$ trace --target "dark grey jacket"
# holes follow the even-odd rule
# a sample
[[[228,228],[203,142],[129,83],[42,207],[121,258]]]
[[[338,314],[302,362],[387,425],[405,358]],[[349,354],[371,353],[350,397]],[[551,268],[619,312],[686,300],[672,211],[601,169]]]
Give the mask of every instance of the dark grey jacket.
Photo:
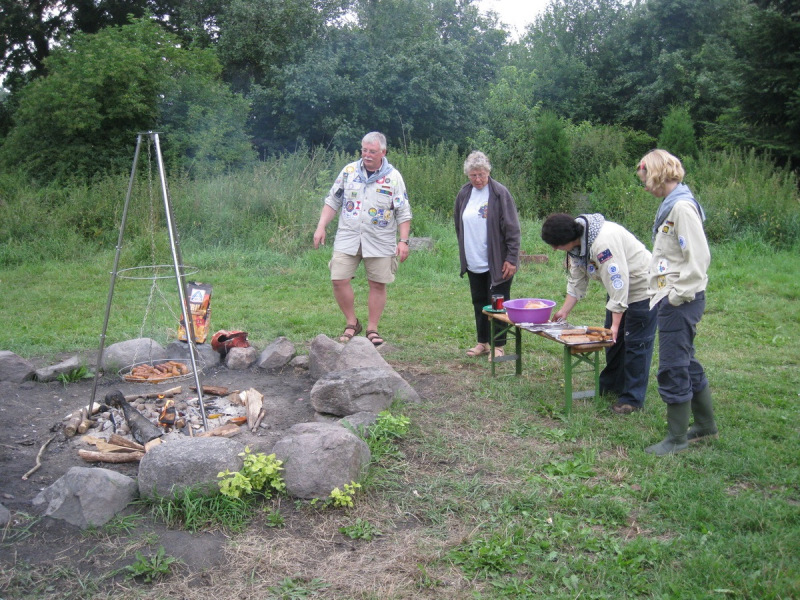
[[[515,202],[507,188],[490,177],[488,181],[489,193],[487,223],[488,257],[491,285],[494,286],[504,281],[502,274],[502,264],[507,261],[518,268],[519,262],[520,236],[520,226]],[[461,274],[462,278],[467,271],[462,220],[463,212],[469,200],[473,186],[468,182],[461,189],[456,198],[454,208],[454,221],[459,247]]]

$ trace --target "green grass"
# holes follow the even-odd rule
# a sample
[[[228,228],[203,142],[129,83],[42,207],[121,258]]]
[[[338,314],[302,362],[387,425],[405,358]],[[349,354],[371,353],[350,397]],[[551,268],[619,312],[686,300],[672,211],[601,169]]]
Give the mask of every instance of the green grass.
[[[392,285],[380,332],[396,350],[386,357],[399,372],[440,382],[421,405],[406,405],[397,410],[411,420],[409,431],[370,476],[355,508],[362,520],[344,515],[335,526],[363,544],[389,544],[396,532],[393,521],[404,514],[414,521],[416,545],[413,566],[394,575],[406,583],[385,596],[366,580],[357,587],[328,586],[322,571],[287,571],[270,583],[274,597],[299,597],[305,590],[326,598],[712,598],[785,599],[798,597],[800,574],[800,329],[800,263],[795,252],[777,250],[752,238],[714,246],[706,313],[698,328],[697,351],[711,381],[721,438],[676,456],[657,458],[642,451],[665,434],[665,412],[652,376],[645,410],[625,418],[613,416],[603,400],[577,400],[571,417],[563,417],[562,348],[527,333],[523,339],[523,376],[511,377],[511,364],[499,365],[498,377],[490,378],[488,364],[463,356],[475,340],[467,282],[458,277],[457,251],[449,223],[425,223],[436,244],[434,251],[413,253]],[[326,265],[331,248],[282,255],[265,248],[250,250],[190,245],[184,257],[199,269],[196,279],[213,284],[212,329],[244,329],[258,348],[284,334],[301,349],[320,332],[333,337],[345,324],[332,298]],[[27,358],[97,348],[113,258],[110,250],[90,259],[11,266],[1,271],[0,347]],[[120,282],[112,307],[107,344],[143,334],[168,343],[176,309],[174,282],[163,279],[149,304],[150,284]],[[539,222],[524,221],[523,250],[551,255],[549,264],[525,264],[514,281],[513,295],[563,299],[565,280],[561,256],[548,250],[538,238]],[[595,284],[571,314],[571,323],[600,325],[603,317],[604,292]],[[185,513],[161,515],[168,522],[191,522],[196,503],[187,497]],[[354,282],[359,313],[363,321],[366,285],[361,271]],[[384,533],[370,542],[363,537],[364,522]],[[241,522],[230,506],[220,508],[222,521]]]

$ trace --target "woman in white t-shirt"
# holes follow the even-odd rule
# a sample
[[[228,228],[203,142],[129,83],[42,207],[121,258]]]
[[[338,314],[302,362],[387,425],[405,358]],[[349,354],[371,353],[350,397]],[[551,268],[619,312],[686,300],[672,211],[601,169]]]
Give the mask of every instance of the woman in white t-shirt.
[[[490,177],[491,165],[485,154],[476,150],[468,156],[464,164],[464,171],[470,181],[461,188],[456,198],[454,209],[454,221],[459,247],[461,276],[468,275],[476,326],[477,344],[467,351],[467,356],[474,357],[490,353],[490,330],[487,316],[483,314],[483,308],[491,303],[491,295],[503,295],[504,299],[509,300],[512,280],[519,263],[520,229],[515,201],[505,186]],[[501,336],[496,342],[495,357],[504,355],[505,336]]]

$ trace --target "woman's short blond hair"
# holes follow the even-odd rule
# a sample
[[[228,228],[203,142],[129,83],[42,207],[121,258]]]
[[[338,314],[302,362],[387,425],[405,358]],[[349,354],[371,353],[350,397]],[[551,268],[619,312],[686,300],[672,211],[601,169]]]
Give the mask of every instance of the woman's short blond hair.
[[[488,173],[490,173],[492,168],[491,164],[487,156],[482,152],[478,151],[474,151],[469,154],[464,164],[464,173],[468,176],[471,171],[480,170],[484,170]]]
[[[654,149],[649,152],[641,159],[636,172],[644,171],[646,173],[645,184],[648,189],[656,190],[665,184],[671,182],[679,182],[683,181],[685,175],[685,171],[680,160],[678,158],[666,151],[661,149]]]

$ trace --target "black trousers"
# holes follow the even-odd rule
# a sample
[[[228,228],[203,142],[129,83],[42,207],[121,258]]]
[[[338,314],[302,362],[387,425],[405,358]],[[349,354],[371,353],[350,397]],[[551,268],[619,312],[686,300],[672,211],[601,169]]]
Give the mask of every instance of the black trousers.
[[[482,313],[484,307],[491,304],[491,295],[502,294],[505,300],[510,300],[510,291],[513,278],[503,282],[494,287],[491,286],[491,279],[489,271],[482,273],[475,273],[467,271],[470,287],[471,297],[475,316],[477,339],[477,343],[490,344],[490,327],[488,317]],[[506,342],[506,337],[504,333],[495,342],[497,346],[504,346]]]

